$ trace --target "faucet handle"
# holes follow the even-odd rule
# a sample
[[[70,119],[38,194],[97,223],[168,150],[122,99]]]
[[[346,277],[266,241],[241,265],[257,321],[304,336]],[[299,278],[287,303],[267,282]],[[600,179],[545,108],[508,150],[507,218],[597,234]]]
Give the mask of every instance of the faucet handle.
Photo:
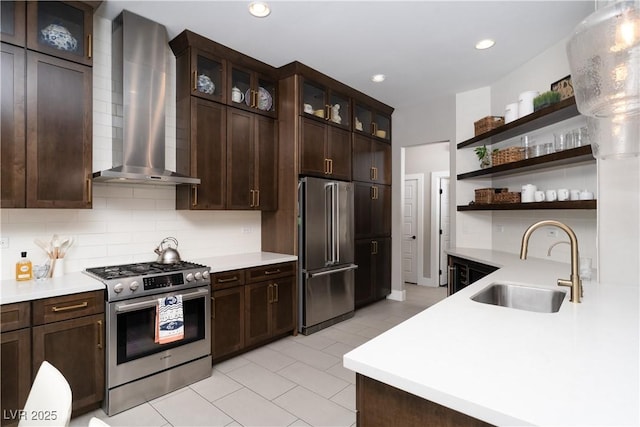
[[[570,301],[572,302],[581,303],[581,298],[583,295],[583,291],[582,282],[578,277],[578,285],[576,290],[573,280],[561,279],[557,279],[557,285],[561,286],[570,287]]]

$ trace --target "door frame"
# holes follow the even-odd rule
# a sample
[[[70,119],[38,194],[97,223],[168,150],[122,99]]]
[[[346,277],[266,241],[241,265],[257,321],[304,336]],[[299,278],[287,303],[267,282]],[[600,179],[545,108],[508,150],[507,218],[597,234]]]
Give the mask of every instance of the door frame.
[[[431,223],[431,255],[430,259],[431,267],[431,276],[429,280],[428,286],[439,287],[440,285],[440,275],[434,273],[439,273],[440,265],[439,259],[441,250],[440,227],[441,212],[440,193],[439,194],[442,178],[450,178],[450,172],[448,171],[431,172],[431,204],[432,208]]]
[[[423,230],[424,226],[424,173],[418,173],[416,174],[405,174],[403,182],[403,193],[402,214],[402,218],[404,218],[404,186],[406,181],[411,180],[417,180],[416,199],[417,210],[416,227],[416,265],[417,285],[428,285],[427,281],[428,279],[424,277],[424,249],[424,234]],[[402,278],[403,282],[404,284],[404,278]]]

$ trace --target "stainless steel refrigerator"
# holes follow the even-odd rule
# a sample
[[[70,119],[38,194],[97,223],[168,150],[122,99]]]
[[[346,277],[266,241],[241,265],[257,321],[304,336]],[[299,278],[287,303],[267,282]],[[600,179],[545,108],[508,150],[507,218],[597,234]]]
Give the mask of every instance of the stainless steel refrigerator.
[[[299,245],[300,251],[299,300],[300,320],[299,331],[307,335],[353,316],[354,312],[354,270],[358,267],[354,264],[353,187],[352,183],[310,177],[300,178],[299,189]]]

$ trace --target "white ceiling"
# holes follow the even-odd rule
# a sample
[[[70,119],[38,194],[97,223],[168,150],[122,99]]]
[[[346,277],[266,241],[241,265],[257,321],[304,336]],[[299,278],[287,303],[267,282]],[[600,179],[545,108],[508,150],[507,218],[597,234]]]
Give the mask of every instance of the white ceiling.
[[[107,0],[98,11],[99,15],[112,19],[125,9],[166,25],[170,39],[187,29],[267,63],[277,67],[297,60],[396,108],[428,103],[432,99],[492,84],[549,47],[568,36],[576,25],[594,10],[594,1],[269,1],[272,11],[267,18],[255,18],[248,14],[248,1],[131,1]],[[482,38],[493,38],[497,42],[493,48],[483,51],[474,50],[475,43]],[[377,73],[384,73],[388,79],[379,85],[370,81],[370,76]]]

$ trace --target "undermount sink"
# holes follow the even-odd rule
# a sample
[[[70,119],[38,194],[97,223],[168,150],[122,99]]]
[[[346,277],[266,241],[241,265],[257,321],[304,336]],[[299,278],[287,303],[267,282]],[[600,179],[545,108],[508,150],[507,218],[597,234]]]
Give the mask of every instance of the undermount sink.
[[[522,310],[544,313],[553,313],[558,312],[566,294],[565,292],[557,290],[525,286],[503,283],[493,283],[471,297],[472,300],[477,302]]]

